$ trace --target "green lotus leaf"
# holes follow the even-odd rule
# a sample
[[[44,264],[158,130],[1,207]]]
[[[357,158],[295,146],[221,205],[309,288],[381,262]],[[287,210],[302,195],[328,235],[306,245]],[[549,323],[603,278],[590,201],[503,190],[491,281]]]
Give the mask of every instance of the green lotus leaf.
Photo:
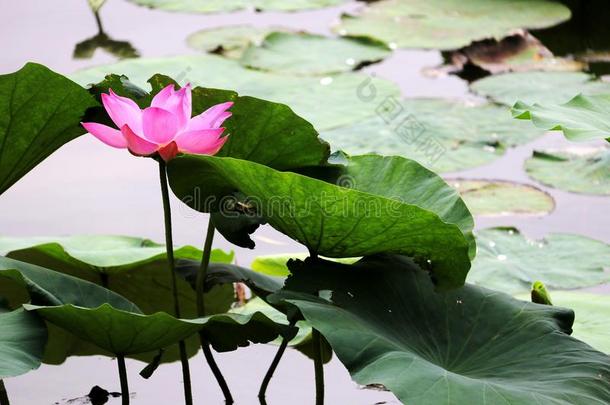
[[[391,51],[385,44],[366,37],[350,38],[352,37],[334,38],[306,33],[273,32],[266,36],[261,44],[251,44],[244,52],[240,60],[243,65],[251,68],[288,74],[303,75],[317,75],[332,74],[351,71],[360,66],[382,60],[390,55]]]
[[[505,148],[526,143],[544,134],[541,130],[525,125],[517,125],[505,108],[491,104],[474,105],[455,100],[418,98],[401,100],[387,99],[376,107],[377,115],[362,121],[338,128],[322,132],[320,136],[330,143],[333,150],[341,150],[350,154],[378,153],[384,155],[396,155],[413,159],[437,172],[446,172],[457,171],[490,163],[503,155]]]
[[[226,351],[247,345],[251,342],[262,343],[274,340],[278,335],[291,333],[290,329],[274,322],[261,313],[254,313],[247,316],[236,314],[218,314],[196,319],[178,319],[164,312],[159,312],[147,315],[143,314],[137,306],[121,296],[105,288],[81,279],[31,264],[7,258],[0,257],[0,277],[4,278],[0,286],[0,293],[11,292],[18,286],[27,291],[32,304],[24,303],[26,310],[34,311],[53,324],[98,347],[107,353],[127,355],[133,355],[156,351],[174,344],[202,330],[216,350]],[[23,303],[17,300],[10,300],[13,306]]]
[[[262,43],[263,39],[271,32],[285,31],[289,31],[288,29],[279,27],[257,27],[249,25],[230,25],[200,30],[190,35],[187,39],[187,44],[193,49],[205,52],[221,54],[225,57],[232,59],[239,59],[250,44],[256,45]]]
[[[585,342],[598,350],[606,353],[610,353],[610,330],[608,327],[610,320],[610,297],[606,295],[595,294],[583,292],[561,291],[552,291],[553,304],[557,306],[572,309],[575,313],[575,319],[573,327],[573,336]],[[528,300],[527,295],[518,295],[519,299]]]
[[[468,207],[474,215],[489,216],[524,215],[546,215],[555,209],[554,199],[547,193],[533,186],[509,181],[493,180],[451,179],[447,182],[457,190]]]
[[[39,367],[44,353],[45,344],[47,340],[47,330],[44,321],[36,314],[30,313],[21,308],[11,311],[0,310],[0,357],[2,360],[0,363],[0,379],[3,378],[17,376],[26,373]]]
[[[610,93],[610,83],[594,80],[594,76],[581,72],[519,72],[490,76],[476,81],[471,84],[471,89],[480,95],[488,97],[497,102],[510,106],[520,102],[530,105],[534,104],[553,105],[566,103],[579,94],[592,95]]]
[[[291,263],[292,277],[287,281],[286,290],[270,297],[274,300],[298,307],[304,318],[327,339],[338,358],[347,368],[355,381],[360,384],[381,384],[395,394],[401,402],[417,404],[581,404],[604,404],[610,401],[610,358],[569,335],[575,314],[567,309],[519,301],[506,294],[470,285],[445,293],[437,293],[427,274],[407,258],[398,256],[380,256],[366,259],[350,266],[319,260]],[[329,291],[333,294],[327,299],[318,296],[317,291]]]
[[[572,192],[599,195],[610,195],[610,147],[600,147],[571,148],[561,151],[534,151],[533,156],[525,161],[525,170],[530,177],[542,183],[555,188]]]
[[[573,289],[598,285],[610,280],[610,273],[603,271],[610,264],[610,246],[606,243],[581,236],[566,234],[551,234],[540,240],[531,240],[522,235],[515,228],[489,228],[477,232],[477,240],[478,252],[468,276],[468,282],[512,294],[529,291],[534,281],[542,281],[549,289]]]
[[[210,1],[188,0],[129,0],[132,2],[139,5],[151,8],[172,11],[191,13],[213,13],[228,12],[253,9],[257,10],[280,11],[296,11],[321,8],[339,5],[347,0],[292,0],[288,1],[280,0],[216,0]]]
[[[69,236],[71,237],[23,238],[0,237],[0,251],[15,259],[47,268],[104,286],[136,304],[144,313],[149,314],[162,311],[173,314],[174,308],[172,295],[171,274],[167,262],[165,246],[146,239],[120,236]],[[214,288],[205,298],[208,314],[223,313],[230,308],[234,300],[233,288],[229,286]],[[195,293],[184,279],[176,279],[182,316],[186,318],[197,318],[197,310]],[[190,245],[174,250],[176,259],[201,261],[202,252]],[[234,255],[216,249],[212,251],[211,262],[231,263]]]
[[[513,116],[520,119],[530,119],[537,127],[547,130],[561,130],[568,139],[574,141],[586,141],[596,139],[607,139],[610,143],[610,94],[589,96],[578,95],[564,105],[546,105],[518,103],[513,106]]]
[[[396,84],[382,79],[373,78],[357,73],[347,73],[325,77],[302,77],[261,72],[245,68],[235,61],[215,55],[191,55],[163,58],[146,58],[126,60],[114,64],[84,69],[72,75],[74,80],[84,85],[100,82],[107,74],[118,72],[128,77],[135,85],[144,88],[148,79],[158,73],[177,78],[180,84],[191,83],[194,87],[201,85],[210,88],[230,88],[242,94],[289,105],[296,114],[312,123],[317,130],[325,130],[361,120],[375,114],[375,106],[387,97],[400,95],[400,90]]]
[[[172,160],[168,168],[170,184],[175,194],[188,204],[194,189],[209,193],[200,197],[206,200],[237,190],[249,197],[254,209],[274,228],[305,245],[313,253],[329,257],[352,257],[384,252],[394,252],[412,256],[429,267],[441,289],[461,285],[470,266],[469,249],[474,247],[470,242],[471,237],[458,226],[473,220],[456,193],[421,166],[409,163],[399,158],[367,157],[363,159],[377,159],[377,185],[370,184],[362,191],[339,186],[295,173],[277,171],[265,166],[243,160],[205,156],[186,155]],[[379,190],[391,190],[397,178],[402,177],[401,168],[411,166],[417,178],[429,178],[440,186],[431,190],[424,208],[417,205],[421,200],[421,196],[404,192],[395,196],[390,194],[372,194]],[[447,213],[437,213],[431,210],[437,201],[453,201],[454,208],[446,208],[441,203],[435,209],[448,209]],[[215,208],[190,202],[190,207],[203,211]]]
[[[256,272],[271,276],[282,277],[286,277],[290,275],[290,272],[288,267],[288,263],[291,259],[302,260],[308,257],[308,253],[291,253],[293,254],[270,255],[265,255],[256,257],[251,264],[251,268]],[[351,264],[358,260],[358,258],[346,258],[330,259],[326,259],[340,263]]]
[[[0,195],[38,164],[61,146],[86,132],[80,125],[86,110],[97,105],[96,101],[79,85],[39,64],[28,63],[18,71],[0,76],[0,150]]]
[[[247,315],[256,312],[261,312],[278,324],[288,325],[289,322],[285,314],[279,311],[267,303],[259,297],[255,297],[246,303],[231,310],[232,313]],[[299,351],[313,360],[312,335],[311,326],[305,321],[301,320],[296,323],[298,330],[297,334],[289,341],[289,346]],[[326,363],[330,361],[332,357],[332,350],[326,341],[327,340],[323,340],[323,362]],[[281,344],[281,337],[271,343],[277,344]]]
[[[489,38],[501,38],[520,28],[543,28],[555,25],[570,18],[570,10],[565,6],[557,2],[544,0],[496,0],[492,2],[484,0],[470,0],[466,2],[457,0],[433,0],[423,3],[416,0],[381,0],[365,8],[358,15],[344,15],[340,25],[335,28],[341,35],[365,35],[377,38],[398,47],[409,48],[455,49],[468,45],[473,41]]]

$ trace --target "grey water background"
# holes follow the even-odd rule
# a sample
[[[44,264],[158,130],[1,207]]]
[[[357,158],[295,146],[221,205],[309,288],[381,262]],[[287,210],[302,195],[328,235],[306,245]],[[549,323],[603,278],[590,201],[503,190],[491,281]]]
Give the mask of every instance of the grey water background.
[[[162,212],[156,164],[149,159],[137,159],[124,151],[109,148],[90,136],[84,136],[63,147],[21,180],[0,198],[0,233],[12,236],[95,234],[117,234],[144,237],[163,242]],[[5,0],[1,3],[0,46],[0,74],[18,70],[26,61],[36,61],[64,74],[89,66],[115,62],[115,58],[100,50],[89,60],[74,60],[72,56],[75,44],[97,33],[95,20],[85,0]],[[109,0],[100,12],[105,30],[113,39],[130,41],[144,58],[197,53],[184,42],[188,35],[201,29],[234,24],[250,24],[258,26],[285,26],[326,35],[342,13],[355,10],[362,4],[354,2],[338,7],[295,13],[253,12],[207,15],[172,13],[139,7],[124,0]],[[523,169],[523,162],[535,148],[574,146],[557,133],[550,133],[532,142],[510,150],[501,158],[488,165],[445,176],[511,180],[535,185],[551,194],[557,203],[554,212],[546,216],[514,216],[477,218],[477,228],[502,225],[518,226],[528,237],[540,238],[551,232],[570,232],[610,242],[610,198],[579,195],[548,188],[529,179]],[[65,404],[67,400],[86,395],[94,384],[114,392],[120,389],[114,361],[102,357],[70,358],[63,366],[42,366],[39,370],[5,381],[13,405]],[[422,69],[440,64],[443,59],[438,51],[399,50],[382,63],[367,67],[364,71],[398,82],[404,97],[438,97],[471,98],[466,82],[454,76],[430,78],[421,74]],[[258,403],[256,396],[260,382],[276,350],[274,346],[254,345],[237,351],[216,356],[239,405]],[[314,403],[313,363],[296,351],[288,350],[269,388],[267,404],[304,405]],[[180,364],[163,365],[149,381],[138,377],[143,363],[128,361],[133,404],[179,404],[182,400]],[[334,359],[326,368],[327,404],[366,405],[380,403],[399,403],[391,393],[360,389],[351,379],[341,363]],[[214,247],[235,250],[238,264],[248,265],[257,255],[305,251],[303,247],[268,227],[263,227],[254,236],[257,246],[255,251],[234,247],[217,235]],[[174,198],[173,205],[175,243],[202,246],[207,217],[187,208]],[[195,404],[222,404],[222,396],[200,354],[191,360]],[[119,399],[110,398],[109,404],[121,403]],[[597,291],[610,291],[605,285]]]

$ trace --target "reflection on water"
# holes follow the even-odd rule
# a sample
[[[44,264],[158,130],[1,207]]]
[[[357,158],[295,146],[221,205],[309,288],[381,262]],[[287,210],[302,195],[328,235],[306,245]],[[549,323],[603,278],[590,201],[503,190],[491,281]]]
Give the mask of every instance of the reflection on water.
[[[76,44],[73,54],[74,59],[91,59],[98,48],[104,49],[106,51],[119,59],[132,58],[138,57],[139,55],[136,49],[132,46],[130,42],[114,40],[104,31],[99,11],[93,11],[98,30],[98,33],[92,37]]]
[[[110,62],[139,53],[147,57],[197,53],[186,45],[185,39],[197,30],[227,25],[286,26],[315,33],[330,34],[329,28],[343,12],[353,11],[360,5],[354,2],[328,9],[287,14],[242,12],[218,15],[192,15],[149,10],[121,0],[108,0],[100,12],[104,19],[97,35],[79,43],[74,51],[73,44],[80,39],[89,37],[94,21],[86,0],[41,1],[23,0],[3,5],[0,38],[3,57],[0,61],[0,73],[13,71],[33,59],[67,75],[77,69]],[[82,137],[61,148],[0,198],[0,228],[2,233],[14,236],[87,234],[123,234],[163,241],[162,212],[156,168],[151,159],[137,159],[122,151],[105,147],[92,137]],[[40,405],[80,396],[96,384],[113,392],[120,388],[112,358],[70,358],[64,367],[44,366],[32,373],[5,381],[14,405]],[[606,215],[610,198],[572,194],[537,185],[553,196],[558,206],[552,214],[542,217],[506,217],[477,219],[477,228],[500,225],[515,225],[528,236],[539,238],[550,232],[571,232],[610,242],[610,216]],[[441,64],[443,58],[437,51],[400,50],[380,64],[369,66],[364,71],[398,82],[405,97],[469,97],[466,83],[454,75],[432,78],[422,76],[421,69]],[[610,27],[606,10],[576,16],[576,21],[534,33],[556,55],[573,54],[582,49],[609,50],[610,36],[601,34]],[[258,345],[217,356],[237,399],[237,404],[253,404],[262,378],[276,350],[273,346]],[[314,403],[313,364],[299,353],[289,349],[269,387],[268,405],[288,404],[301,405]],[[502,179],[535,184],[523,171],[522,164],[535,148],[569,146],[560,134],[551,134],[526,145],[510,150],[501,158],[486,166],[458,173],[450,173],[446,177]],[[148,382],[137,375],[143,364],[133,361],[128,363],[131,388],[136,394],[133,404],[174,404],[182,398],[179,364],[163,365]],[[374,403],[398,403],[391,393],[359,389],[336,358],[326,368],[328,404],[370,405]],[[238,264],[248,265],[256,255],[304,251],[303,247],[264,225],[254,236],[257,251],[233,247],[218,236],[218,247],[235,250]],[[190,210],[173,199],[175,239],[178,244],[203,245],[206,217]],[[196,403],[222,404],[222,396],[200,354],[191,360]],[[586,4],[601,5],[604,1],[578,1],[583,10],[588,10]],[[129,42],[111,40],[106,31],[118,38],[129,38]],[[108,404],[117,404],[121,401],[109,396]],[[108,53],[96,51],[103,47]]]

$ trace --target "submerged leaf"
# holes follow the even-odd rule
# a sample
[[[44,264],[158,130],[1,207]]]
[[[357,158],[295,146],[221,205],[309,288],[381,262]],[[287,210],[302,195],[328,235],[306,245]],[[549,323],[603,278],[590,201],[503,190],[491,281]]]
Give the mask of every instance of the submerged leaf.
[[[360,384],[381,384],[394,393],[401,402],[417,404],[464,404],[471,403],[504,404],[604,404],[610,401],[610,357],[569,336],[575,313],[566,309],[519,301],[505,294],[470,285],[447,293],[437,293],[427,274],[408,259],[396,255],[366,259],[349,266],[319,260],[292,264],[293,275],[287,282],[286,290],[273,296],[274,300],[297,306],[306,320],[326,337],[340,361],[346,366],[355,381]],[[333,292],[328,301],[311,292],[320,290]]]

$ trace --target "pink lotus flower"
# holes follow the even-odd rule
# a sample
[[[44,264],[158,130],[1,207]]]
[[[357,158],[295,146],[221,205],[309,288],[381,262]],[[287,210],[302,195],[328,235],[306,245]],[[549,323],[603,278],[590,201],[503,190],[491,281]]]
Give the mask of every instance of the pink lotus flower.
[[[168,85],[153,98],[151,106],[142,110],[133,100],[116,95],[110,88],[109,94],[102,94],[102,102],[110,117],[120,130],[101,124],[92,122],[82,123],[83,127],[90,133],[108,145],[117,148],[126,148],[132,153],[139,156],[150,156],[157,153],[167,162],[181,152],[195,154],[215,155],[220,149],[228,137],[221,137],[225,129],[220,125],[232,115],[227,110],[234,104],[230,102],[214,105],[199,115],[191,118],[192,110],[191,88],[189,84],[175,92],[174,85]]]

